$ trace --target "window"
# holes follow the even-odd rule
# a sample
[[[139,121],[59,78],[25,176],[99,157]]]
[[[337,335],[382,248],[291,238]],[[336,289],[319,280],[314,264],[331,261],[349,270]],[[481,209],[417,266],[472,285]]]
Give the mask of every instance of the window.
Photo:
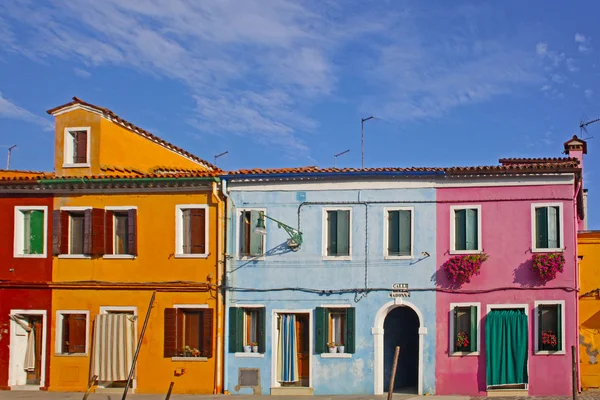
[[[256,227],[258,221],[260,210],[241,210],[239,218],[239,257],[253,257],[262,256],[264,253],[265,235],[261,235],[254,232],[254,228]]]
[[[387,244],[386,257],[412,257],[412,233],[413,229],[412,220],[412,209],[394,209],[390,210],[386,210],[386,220],[385,222],[387,234]]]
[[[450,343],[451,353],[456,354],[474,353],[478,351],[479,331],[479,304],[451,304],[451,338]]]
[[[84,207],[67,207],[53,211],[53,255],[69,255],[78,256],[85,255],[89,256],[94,255],[100,255],[104,253],[104,210]]]
[[[229,310],[229,352],[234,353],[243,352],[243,346],[250,346],[254,343],[258,343],[258,353],[264,353],[266,348],[266,336],[265,334],[266,322],[265,318],[266,314],[264,307],[231,307]]]
[[[536,302],[537,314],[536,330],[537,334],[537,341],[536,352],[561,352],[564,350],[563,335],[564,326],[563,313],[564,302]]]
[[[326,210],[326,241],[325,239],[326,249],[325,256],[330,257],[346,257],[350,256],[350,233],[351,229],[350,220],[350,212],[349,208],[344,210]]]
[[[57,311],[57,341],[55,350],[57,354],[86,354],[88,351],[89,315],[89,311]]]
[[[315,311],[315,322],[316,326],[315,345],[315,349],[317,353],[328,353],[328,348],[327,343],[334,342],[339,346],[344,346],[344,352],[351,354],[355,352],[355,308],[349,307],[345,308],[341,307],[317,307]]]
[[[166,308],[164,312],[164,357],[168,358],[177,357],[200,357],[211,358],[213,353],[213,310],[209,308],[194,308],[195,306],[186,306],[175,308]]]
[[[14,253],[15,257],[45,257],[46,253],[47,206],[35,206],[33,207],[15,207],[15,214]]]
[[[208,254],[208,222],[207,215],[208,207],[205,205],[181,205],[177,207],[177,219],[176,223],[177,235],[177,244],[176,255],[182,257],[206,257]]]
[[[459,207],[451,206],[451,251],[455,253],[472,253],[481,251],[481,229],[480,206],[467,206]]]
[[[137,255],[137,210],[133,208],[116,207],[112,208],[107,208],[105,218],[106,223],[105,230],[106,235],[105,244],[106,248],[105,253],[110,255],[133,256]]]
[[[534,222],[533,220],[533,249],[536,250],[541,249],[545,250],[554,249],[558,250],[562,248],[562,210],[559,204],[553,205],[532,205]]]
[[[64,138],[64,167],[72,167],[89,166],[89,136],[90,128],[84,127],[82,128],[66,128]]]

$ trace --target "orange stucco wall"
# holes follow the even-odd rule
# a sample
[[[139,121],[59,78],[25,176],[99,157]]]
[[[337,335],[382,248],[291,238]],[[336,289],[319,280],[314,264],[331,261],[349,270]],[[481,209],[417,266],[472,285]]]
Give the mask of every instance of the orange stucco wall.
[[[596,354],[600,351],[600,298],[597,293],[590,296],[586,296],[580,300],[580,366],[581,384],[584,389],[600,388],[600,354]],[[578,254],[583,257],[580,262],[580,283],[582,295],[600,288],[600,231],[578,233]]]

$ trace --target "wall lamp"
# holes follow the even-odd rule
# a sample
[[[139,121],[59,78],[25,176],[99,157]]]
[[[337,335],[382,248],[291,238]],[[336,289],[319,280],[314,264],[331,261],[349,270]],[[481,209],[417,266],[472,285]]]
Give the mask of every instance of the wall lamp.
[[[264,214],[264,212],[260,211],[259,214],[256,227],[254,229],[254,233],[265,236],[266,232],[265,217],[277,223],[278,228],[283,228],[287,232],[290,237],[287,241],[287,245],[294,251],[295,251],[299,248],[303,241],[302,233],[296,229],[286,224]]]

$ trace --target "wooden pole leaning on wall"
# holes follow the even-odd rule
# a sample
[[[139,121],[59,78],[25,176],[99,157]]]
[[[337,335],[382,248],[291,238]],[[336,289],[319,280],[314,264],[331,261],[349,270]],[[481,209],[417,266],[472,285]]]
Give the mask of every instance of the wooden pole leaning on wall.
[[[90,381],[89,381],[87,389],[84,395],[82,400],[87,400],[88,397],[90,393],[92,387],[96,381],[98,377],[97,375],[93,375]]]
[[[391,374],[388,393],[387,400],[392,400],[394,388],[395,380],[400,350],[400,346],[396,346]]]
[[[166,396],[165,399],[165,400],[169,400],[171,396],[172,391],[174,384],[174,382],[171,382]]]
[[[125,400],[127,396],[128,390],[132,380],[136,365],[143,338],[146,330],[153,305],[155,298],[156,292],[155,290],[152,294],[149,304],[144,323],[137,345],[132,362],[132,363],[126,385],[123,393],[122,400]]]
[[[571,346],[572,352],[572,396],[573,400],[577,400],[578,389],[577,368],[577,359],[575,351],[576,351],[576,346]]]

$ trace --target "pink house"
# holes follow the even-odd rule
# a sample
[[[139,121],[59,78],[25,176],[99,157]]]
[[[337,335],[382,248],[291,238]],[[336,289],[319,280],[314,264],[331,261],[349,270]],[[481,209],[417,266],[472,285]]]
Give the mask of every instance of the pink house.
[[[572,346],[578,346],[577,255],[577,231],[584,218],[582,178],[583,156],[587,151],[585,142],[575,136],[564,145],[568,157],[545,159],[503,159],[500,166],[457,170],[456,175],[448,175],[447,184],[437,189],[437,285],[436,394],[478,395],[519,394],[533,396],[571,394],[571,372]],[[447,268],[462,270],[467,263],[452,268],[447,260],[482,254],[488,255],[478,272],[471,276],[469,282],[454,281]],[[532,258],[537,255],[555,255],[540,261],[543,268],[560,265],[560,253],[564,256],[563,270],[551,279],[532,269]]]

